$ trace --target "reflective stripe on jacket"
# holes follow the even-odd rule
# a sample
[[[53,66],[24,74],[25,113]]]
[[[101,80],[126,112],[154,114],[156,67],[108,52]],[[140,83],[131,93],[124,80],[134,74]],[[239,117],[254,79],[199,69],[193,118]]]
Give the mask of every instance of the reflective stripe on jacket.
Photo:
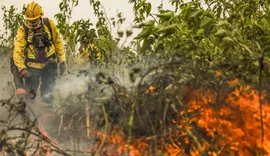
[[[25,39],[25,34],[24,27],[22,26],[18,29],[17,33],[16,38],[14,42],[15,47],[14,48],[13,57],[15,65],[18,67],[19,71],[20,71],[25,68],[26,68],[25,59],[25,50],[27,43]],[[56,26],[53,21],[49,18],[49,23],[52,30],[53,42],[53,43],[50,47],[48,52],[47,50],[47,57],[54,55],[52,54],[56,54],[57,62],[61,63],[66,61],[66,59],[64,47],[58,30]],[[26,65],[33,68],[42,69],[43,69],[46,63],[33,62],[29,61]],[[34,51],[34,47],[30,44],[26,50],[27,50],[27,55],[28,59],[35,59]],[[51,35],[49,30],[44,23],[44,28],[49,37],[49,39],[51,39]]]

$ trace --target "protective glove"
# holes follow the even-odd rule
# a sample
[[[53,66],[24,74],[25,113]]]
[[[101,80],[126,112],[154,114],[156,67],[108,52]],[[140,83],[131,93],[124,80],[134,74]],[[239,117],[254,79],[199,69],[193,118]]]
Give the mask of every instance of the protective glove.
[[[66,66],[65,62],[61,62],[63,63],[60,63],[59,67],[60,75],[61,75],[65,72],[66,68]]]
[[[17,88],[16,91],[16,96],[17,96],[19,100],[25,100],[26,98],[26,94],[27,94],[25,89],[23,88]]]
[[[22,70],[21,69],[20,76],[20,77],[25,78],[29,78],[31,76],[31,72],[29,72],[26,68]]]

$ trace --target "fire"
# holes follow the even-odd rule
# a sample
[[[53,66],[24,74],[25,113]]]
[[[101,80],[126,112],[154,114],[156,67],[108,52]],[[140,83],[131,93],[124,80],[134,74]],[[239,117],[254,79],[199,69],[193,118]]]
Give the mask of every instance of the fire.
[[[222,71],[218,70],[215,71],[215,72],[217,76],[221,76],[222,75]]]
[[[215,94],[211,91],[195,91],[190,97],[188,113],[190,114],[199,114],[189,119],[189,124],[193,123],[197,123],[198,128],[191,127],[191,131],[195,133],[199,131],[205,134],[204,138],[209,138],[200,142],[202,147],[203,151],[208,151],[207,155],[230,155],[230,154],[242,156],[262,153],[262,149],[264,149],[264,154],[266,155],[270,154],[270,133],[267,132],[270,130],[270,103],[263,103],[262,109],[264,128],[265,135],[263,147],[261,143],[261,128],[259,107],[260,105],[258,91],[252,90],[250,86],[240,87],[216,103]],[[186,133],[180,132],[186,124],[185,120],[179,123],[179,132],[172,132],[170,135],[172,143],[167,146],[166,150],[169,155],[185,155],[182,142],[177,142],[181,136],[187,137]],[[191,155],[200,155],[199,150],[195,143],[190,146],[191,151]],[[212,148],[223,149],[216,151],[210,149]],[[235,79],[233,84],[239,81]],[[179,113],[183,116],[183,111]],[[190,139],[188,141],[194,141]]]
[[[266,155],[270,155],[270,133],[267,132],[270,130],[270,104],[264,101],[262,107],[263,107],[262,112],[264,128],[264,140],[262,146],[262,130],[260,120],[260,100],[259,93],[250,86],[242,86],[227,94],[223,93],[217,100],[216,93],[211,90],[203,90],[205,91],[196,90],[189,94],[188,100],[184,102],[188,105],[186,112],[184,109],[179,111],[180,120],[171,120],[175,127],[169,127],[167,135],[156,139],[158,140],[156,152],[162,153],[166,156],[190,155],[194,156],[201,155],[204,151],[205,154],[210,156],[225,155],[237,155],[241,156],[252,155],[262,155],[262,151]],[[153,140],[142,137],[136,138],[133,136],[130,144],[128,146],[127,142],[128,136],[124,133],[123,129],[114,127],[112,132],[108,133],[98,130],[91,130],[91,137],[98,139],[88,150],[83,152],[90,153],[95,153],[100,146],[102,146],[98,154],[112,156],[125,155],[129,147],[129,156],[151,155],[153,151]],[[234,79],[228,82],[231,86],[236,86],[240,80]],[[155,87],[151,86],[148,89],[148,93],[155,91]],[[50,114],[43,119],[54,118],[54,115]],[[42,131],[45,136],[47,131]],[[217,75],[222,75],[218,71]],[[265,95],[260,98],[264,99]]]
[[[51,143],[57,145],[57,141],[49,136],[48,132],[46,130],[44,125],[45,125],[48,120],[53,120],[55,119],[55,115],[51,113],[47,113],[49,114],[43,114],[43,116],[41,116],[40,123],[39,127],[36,127],[32,128],[32,132],[40,135],[41,138],[34,138],[30,140],[30,144],[35,145],[27,151],[26,152],[26,156],[29,156],[36,152],[36,150],[40,150],[38,151],[43,153],[42,154],[44,156],[53,156],[53,154],[49,145],[49,144],[44,141],[45,137],[49,139],[50,139]],[[35,148],[38,146],[39,146],[39,148]],[[42,153],[38,153],[40,154]]]
[[[153,86],[149,86],[149,88],[144,92],[148,94],[149,93],[150,93],[154,92],[156,88]]]
[[[265,133],[263,147],[261,144],[261,129],[259,105],[260,105],[258,92],[254,90],[249,86],[244,87],[239,87],[232,92],[225,96],[223,95],[217,102],[216,95],[212,90],[204,91],[195,91],[190,94],[187,104],[189,105],[187,112],[191,118],[178,121],[174,120],[171,122],[176,125],[177,129],[169,128],[169,132],[168,137],[162,138],[168,143],[164,148],[163,144],[159,143],[159,151],[171,156],[183,155],[201,155],[202,151],[211,156],[222,155],[230,155],[228,154],[244,156],[247,155],[252,155],[252,153],[262,153],[262,149],[264,149],[264,154],[266,155],[270,154],[270,134],[266,132],[270,131],[270,103],[263,103],[263,115],[264,129]],[[127,147],[125,134],[120,135],[118,129],[117,132],[111,134],[106,141],[110,145],[116,146],[117,154],[115,154],[115,151],[106,153],[107,155],[124,155]],[[149,147],[150,142],[146,141],[147,140],[142,138],[137,140],[137,143],[133,142],[130,146],[130,156],[149,155],[151,153],[143,153],[143,151],[149,151],[150,145]],[[232,86],[238,83],[239,79],[234,79],[228,82]],[[179,112],[180,117],[185,115],[184,110]],[[108,149],[107,145],[104,149]],[[198,146],[202,146],[200,150]],[[195,128],[194,124],[198,126]]]
[[[148,147],[148,143],[144,141],[140,141],[140,139],[135,139],[133,138],[132,144],[128,146],[127,141],[127,138],[123,132],[124,131],[120,128],[116,128],[116,127],[112,130],[111,134],[105,134],[105,133],[100,131],[94,132],[92,133],[93,137],[95,137],[101,140],[103,136],[107,136],[106,137],[105,143],[100,153],[100,155],[114,156],[125,155],[127,148],[128,147],[129,147],[129,156],[134,156],[149,155],[149,154],[147,151]],[[99,144],[95,144],[95,145],[91,147],[90,152],[91,150],[94,154],[96,151],[96,150],[100,144],[99,142]]]

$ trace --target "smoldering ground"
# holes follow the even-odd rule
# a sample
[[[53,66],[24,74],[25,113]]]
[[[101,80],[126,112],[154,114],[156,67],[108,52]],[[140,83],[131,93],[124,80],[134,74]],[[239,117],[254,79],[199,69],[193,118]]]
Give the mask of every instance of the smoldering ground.
[[[49,110],[45,108],[45,104],[41,102],[40,96],[38,91],[35,100],[28,103],[26,103],[26,110],[30,115],[31,119],[34,120],[37,118],[39,125],[48,133],[49,137],[59,142],[59,146],[71,150],[83,150],[83,145],[88,147],[96,142],[93,140],[87,140],[87,145],[85,140],[79,140],[74,135],[84,134],[86,132],[80,132],[80,128],[76,128],[76,123],[72,121],[68,121],[69,124],[74,124],[74,134],[72,134],[68,137],[59,137],[59,135],[63,129],[65,129],[67,125],[61,126],[62,119],[55,120],[50,114],[57,114],[58,117],[63,117],[63,114],[73,113],[72,118],[82,112],[74,112],[68,109],[72,108],[85,107],[80,98],[85,95],[92,100],[90,104],[89,112],[91,116],[96,116],[97,112],[101,111],[99,103],[95,99],[106,97],[109,98],[113,92],[112,88],[101,83],[102,79],[106,79],[102,73],[105,73],[113,78],[116,82],[125,86],[131,86],[131,82],[129,80],[128,70],[124,67],[119,66],[113,70],[108,70],[105,68],[89,66],[86,65],[82,68],[69,72],[57,77],[55,89],[53,93],[55,98],[53,103],[55,108]],[[0,100],[3,101],[11,99],[10,102],[17,102],[16,96],[14,95],[15,91],[12,74],[10,72],[9,58],[5,57],[0,70],[1,74],[0,93]],[[9,120],[10,111],[5,107],[0,107],[0,120],[4,121]],[[12,125],[20,125],[23,121],[19,115],[12,119]],[[13,131],[8,133],[10,137],[21,135],[21,131]],[[97,123],[91,123],[93,127],[101,123],[96,119]],[[0,127],[1,130],[4,127]],[[65,112],[67,110],[70,112]]]

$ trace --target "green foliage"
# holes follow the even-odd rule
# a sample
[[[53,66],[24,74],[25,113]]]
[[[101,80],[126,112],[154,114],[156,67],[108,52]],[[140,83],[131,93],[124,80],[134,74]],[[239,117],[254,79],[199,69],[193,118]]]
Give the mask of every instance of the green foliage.
[[[133,4],[133,10],[135,17],[134,22],[137,23],[144,21],[150,14],[152,7],[151,3],[147,3],[146,0],[128,0],[130,1],[128,2]]]
[[[134,38],[141,42],[143,47],[148,42],[148,47],[154,47],[155,50],[147,50],[145,55],[156,55],[158,58],[168,60],[186,60],[192,66],[202,72],[206,72],[209,70],[215,70],[220,69],[229,75],[247,80],[251,83],[254,82],[258,83],[258,78],[259,64],[257,58],[268,57],[269,45],[269,11],[268,6],[266,2],[260,4],[254,1],[254,5],[250,5],[246,3],[230,1],[230,3],[221,1],[205,1],[209,8],[204,9],[201,3],[194,1],[183,3],[172,1],[173,4],[180,7],[180,13],[175,15],[173,11],[166,11],[155,16],[158,22],[158,24],[151,20],[140,25],[142,31]],[[148,40],[152,40],[151,44]]]
[[[73,8],[78,5],[78,1],[63,0],[60,4],[59,7],[61,11],[54,16],[57,20],[57,26],[66,44],[66,49],[68,56],[68,60],[72,62],[76,62],[76,56],[81,53],[85,52],[87,50],[91,57],[90,59],[95,65],[100,64],[104,64],[105,62],[108,66],[108,51],[111,56],[111,51],[115,48],[117,43],[113,38],[111,34],[111,28],[109,29],[110,24],[104,9],[102,9],[102,5],[99,1],[91,0],[89,1],[92,6],[94,10],[94,14],[98,17],[98,21],[95,25],[95,29],[89,19],[85,20],[81,19],[72,23],[69,22],[70,20]],[[121,14],[118,14],[118,19],[117,23],[122,24],[125,19],[121,17]],[[98,48],[91,49],[93,48],[89,48],[89,45],[93,45]],[[79,53],[75,47],[80,46]],[[73,63],[69,63],[69,66],[72,67]],[[121,30],[117,33],[121,36]]]
[[[75,50],[76,44],[76,40],[78,37],[78,25],[80,24],[84,26],[90,25],[89,21],[85,21],[83,20],[77,21],[72,24],[70,24],[71,15],[74,7],[76,7],[78,4],[78,0],[63,0],[59,5],[60,12],[59,13],[55,15],[55,17],[57,21],[57,26],[61,35],[63,36],[64,42],[65,40],[67,47],[66,45],[67,61],[68,65],[70,65],[70,59],[73,58]]]
[[[89,0],[90,4],[91,5],[92,5],[94,12],[94,14],[98,17],[98,21],[96,25],[97,28],[101,28],[102,29],[107,28],[107,24],[108,22],[105,16],[106,16],[105,11],[106,10],[102,9],[103,7],[100,1],[98,0]]]
[[[14,46],[13,41],[14,43],[14,39],[16,36],[17,30],[21,25],[23,21],[23,16],[22,12],[17,12],[17,10],[14,6],[10,6],[10,8],[8,9],[4,6],[2,6],[3,16],[4,25],[3,26],[4,28],[0,38],[1,46],[10,48],[11,50]]]

